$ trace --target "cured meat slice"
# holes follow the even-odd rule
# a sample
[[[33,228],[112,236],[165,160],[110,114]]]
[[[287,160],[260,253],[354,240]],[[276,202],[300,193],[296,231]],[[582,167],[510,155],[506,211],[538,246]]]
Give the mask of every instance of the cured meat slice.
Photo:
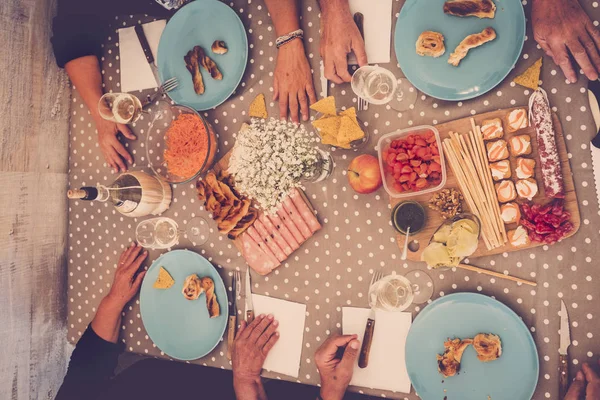
[[[310,229],[302,217],[300,213],[297,209],[290,197],[289,196],[284,199],[282,204],[283,208],[293,223],[298,229],[301,233],[305,241],[313,234]]]
[[[292,247],[286,241],[280,232],[269,219],[265,214],[261,214],[259,218],[260,222],[263,224],[270,236],[274,239],[277,244],[283,251],[288,257],[293,251]]]
[[[248,234],[249,234],[252,238],[269,258],[276,262],[277,265],[279,265],[279,259],[278,259],[273,251],[264,241],[261,236],[256,230],[253,226],[252,226],[247,229]]]
[[[298,244],[303,243],[305,240],[304,236],[300,232],[299,230],[293,222],[287,212],[281,206],[277,211],[278,216],[283,223],[291,233]]]
[[[256,272],[261,275],[265,275],[269,273],[279,265],[277,261],[271,258],[268,254],[264,252],[259,243],[258,243],[246,232],[239,236],[242,244],[242,253],[248,265]]]
[[[295,188],[290,195],[293,202],[303,219],[306,223],[312,233],[316,232],[317,230],[321,229],[321,226],[313,212],[308,205],[305,200],[301,193]]]
[[[277,228],[281,235],[290,246],[293,251],[299,248],[300,245],[292,233],[278,215],[274,214],[275,215],[263,215],[264,219],[270,221],[276,230]]]
[[[268,247],[273,253],[279,262],[285,261],[286,256],[282,249],[278,246],[274,239],[270,236],[263,224],[259,221],[255,221],[255,223],[249,229],[251,230],[250,235],[254,238],[258,234],[260,238]]]

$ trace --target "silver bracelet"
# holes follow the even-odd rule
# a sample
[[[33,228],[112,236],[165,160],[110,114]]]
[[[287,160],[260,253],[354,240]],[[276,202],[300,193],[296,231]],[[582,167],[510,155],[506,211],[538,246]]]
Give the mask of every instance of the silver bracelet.
[[[299,29],[282,36],[281,36],[276,39],[276,45],[277,49],[295,39],[298,38],[302,39],[303,37],[303,29]]]

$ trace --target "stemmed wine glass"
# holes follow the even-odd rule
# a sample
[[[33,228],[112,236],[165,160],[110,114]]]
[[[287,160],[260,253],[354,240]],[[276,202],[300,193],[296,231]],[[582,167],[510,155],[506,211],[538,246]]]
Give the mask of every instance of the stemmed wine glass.
[[[106,93],[100,98],[98,105],[98,110],[102,118],[114,122],[121,124],[127,124],[136,122],[141,116],[143,112],[142,102],[134,95],[127,93]]]
[[[433,282],[429,275],[419,270],[409,271],[405,276],[393,273],[384,277],[371,286],[369,290],[369,299],[373,298],[376,302],[375,307],[389,311],[404,311],[412,304],[422,304],[428,301],[431,297],[433,293]]]
[[[351,86],[355,94],[370,103],[377,105],[388,104],[393,109],[397,111],[403,111],[407,110],[415,103],[417,96],[417,89],[404,77],[398,78],[390,71],[381,67],[368,65],[359,68],[354,72],[351,82]]]
[[[136,241],[143,247],[153,249],[165,249],[170,248],[178,244],[182,234],[190,240],[195,247],[206,243],[209,237],[209,227],[207,221],[201,217],[194,217],[187,222],[185,230],[180,229],[176,221],[172,219],[164,217],[160,217],[141,221],[136,228]]]

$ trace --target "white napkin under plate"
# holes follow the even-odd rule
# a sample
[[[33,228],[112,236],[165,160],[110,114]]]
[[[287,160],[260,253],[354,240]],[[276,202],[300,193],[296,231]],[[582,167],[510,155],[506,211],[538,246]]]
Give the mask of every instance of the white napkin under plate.
[[[155,78],[143,52],[142,48],[133,26],[126,28],[118,29],[119,37],[120,65],[121,88],[120,91],[125,92],[148,89],[157,87],[157,83]],[[159,41],[166,24],[166,20],[160,20],[147,23],[142,25],[145,34],[156,64]]]
[[[306,305],[287,301],[261,295],[253,294],[253,302],[255,315],[266,314],[264,315],[272,314],[279,323],[278,331],[280,335],[279,339],[266,358],[263,368],[266,370],[287,375],[297,378],[299,374],[299,370],[302,350],[303,346],[303,340],[306,312]]]
[[[411,385],[405,364],[405,343],[412,321],[411,313],[378,311],[376,313],[374,333],[371,346],[368,366],[364,369],[358,368],[358,357],[354,368],[354,372],[350,385],[405,393],[410,393]],[[342,312],[342,329],[344,334],[357,334],[360,341],[362,341],[367,320],[371,309],[343,307]]]
[[[362,13],[364,17],[364,35],[365,45],[368,61],[370,64],[390,62],[392,28],[392,0],[349,0],[349,4],[352,15],[358,12]],[[349,64],[357,64],[355,55],[352,53],[349,57]]]

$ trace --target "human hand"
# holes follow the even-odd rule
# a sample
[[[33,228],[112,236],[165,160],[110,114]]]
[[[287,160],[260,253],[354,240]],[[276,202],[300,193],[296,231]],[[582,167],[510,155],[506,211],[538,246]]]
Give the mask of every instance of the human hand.
[[[113,283],[107,298],[111,302],[123,308],[135,295],[138,291],[145,275],[147,271],[141,271],[136,277],[135,275],[142,263],[147,258],[148,252],[144,250],[142,253],[142,247],[134,243],[121,254],[114,277]]]
[[[572,83],[576,82],[577,74],[570,59],[569,51],[588,79],[597,81],[600,68],[600,57],[598,49],[600,48],[600,33],[582,8],[577,0],[534,0],[532,7],[532,19],[534,38],[542,48],[562,70],[566,78]]]
[[[107,163],[117,172],[122,171],[122,172],[127,171],[125,160],[130,164],[134,161],[124,145],[119,140],[117,136],[119,132],[128,139],[135,141],[136,137],[131,131],[127,125],[114,123],[99,117],[95,119],[95,121],[98,137],[99,146]]]
[[[321,380],[321,397],[325,400],[342,400],[352,377],[355,362],[359,352],[360,343],[357,339],[357,335],[342,335],[328,338],[315,353],[315,362],[319,371]],[[343,355],[340,359],[338,354],[343,349]]]
[[[248,325],[243,320],[234,341],[232,356],[232,365],[234,381],[243,381],[254,382],[260,379],[260,374],[266,357],[279,338],[279,333],[277,332],[278,322],[274,319],[273,315],[266,316],[261,314],[252,322]]]
[[[339,4],[329,1],[321,1],[322,7],[322,16],[320,48],[320,54],[323,59],[325,77],[330,80],[338,84],[351,81],[351,76],[348,70],[347,56],[352,51],[355,53],[359,66],[363,66],[367,64],[367,58],[364,41],[354,21],[348,5],[348,0]]]
[[[316,97],[312,79],[311,69],[305,54],[303,44],[301,40],[295,39],[279,48],[278,50],[273,84],[274,90],[273,101],[279,100],[279,104],[280,118],[287,119],[289,110],[293,122],[299,123],[299,117],[298,111],[299,107],[304,121],[308,120],[309,114],[309,104],[316,102]]]
[[[565,400],[578,400],[585,396],[585,400],[600,400],[600,376],[586,363],[584,363],[581,370],[577,373],[575,380],[572,383],[564,399]]]

